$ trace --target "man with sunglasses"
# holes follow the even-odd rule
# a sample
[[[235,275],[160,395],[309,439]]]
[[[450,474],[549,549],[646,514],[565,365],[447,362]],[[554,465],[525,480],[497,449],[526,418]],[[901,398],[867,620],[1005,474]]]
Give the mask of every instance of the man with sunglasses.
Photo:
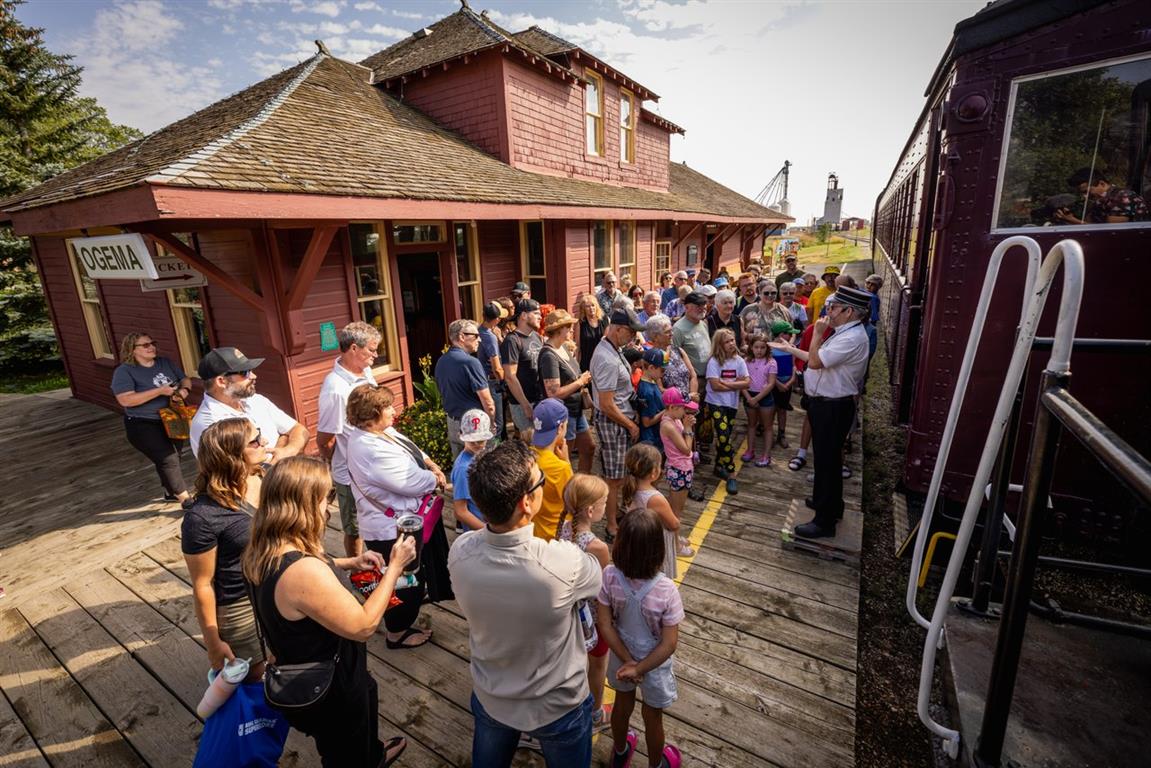
[[[460,438],[461,419],[466,412],[473,409],[483,410],[490,419],[495,419],[495,402],[490,391],[488,379],[476,354],[479,349],[480,339],[478,327],[474,320],[460,319],[452,322],[448,327],[449,350],[439,358],[435,367],[434,376],[446,414],[448,435],[453,462],[465,448]]]
[[[347,401],[353,389],[362,384],[376,385],[372,370],[382,338],[380,331],[368,322],[356,321],[346,325],[336,333],[340,354],[322,384],[318,399],[317,447],[322,457],[330,462],[334,493],[338,501],[345,551],[348,557],[359,557],[363,548],[357,525],[356,508],[346,456],[347,439],[345,434]]]
[[[474,718],[472,765],[499,768],[511,764],[522,734],[532,737],[550,768],[588,768],[592,755],[592,699],[588,684],[586,652],[576,606],[579,601],[596,597],[602,582],[601,568],[596,558],[568,542],[547,542],[534,535],[534,521],[544,505],[545,476],[530,449],[520,441],[507,441],[475,458],[468,472],[470,495],[487,521],[485,528],[461,534],[450,549],[448,563],[457,602],[469,626],[473,690],[471,708]],[[561,404],[555,415],[567,416]]]
[[[190,425],[190,442],[194,455],[198,452],[200,436],[211,423],[229,418],[247,418],[256,425],[269,446],[268,463],[273,464],[282,459],[302,453],[309,436],[307,428],[263,396],[256,393],[256,368],[263,362],[263,358],[248,358],[239,350],[233,347],[220,347],[212,350],[201,359],[197,372],[205,387],[205,395]]]

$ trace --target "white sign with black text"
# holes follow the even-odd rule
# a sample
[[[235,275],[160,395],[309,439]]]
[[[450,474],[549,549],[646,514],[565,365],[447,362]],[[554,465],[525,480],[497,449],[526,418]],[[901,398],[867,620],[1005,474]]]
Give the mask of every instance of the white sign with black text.
[[[207,277],[190,266],[190,265],[175,257],[161,257],[154,260],[155,267],[158,274],[156,279],[140,279],[140,286],[142,291],[159,291],[173,289],[207,286]]]
[[[115,235],[68,239],[65,244],[91,279],[155,279],[159,276],[143,237],[135,233]]]

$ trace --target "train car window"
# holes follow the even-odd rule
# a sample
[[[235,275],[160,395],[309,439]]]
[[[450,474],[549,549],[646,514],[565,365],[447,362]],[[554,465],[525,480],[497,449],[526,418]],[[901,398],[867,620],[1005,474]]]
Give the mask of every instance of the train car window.
[[[1045,226],[1151,225],[1147,201],[1151,195],[1151,169],[1148,156],[1151,145],[1151,58],[1142,58],[1019,79],[1013,83],[1012,106],[997,201],[996,229]]]

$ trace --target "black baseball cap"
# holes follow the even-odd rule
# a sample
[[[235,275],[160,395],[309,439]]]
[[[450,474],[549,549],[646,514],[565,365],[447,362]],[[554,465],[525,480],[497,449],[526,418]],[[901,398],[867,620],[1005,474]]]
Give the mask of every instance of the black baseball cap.
[[[524,313],[538,311],[540,310],[540,306],[539,302],[532,299],[520,299],[515,306],[515,317],[517,318]]]
[[[708,297],[700,291],[692,291],[683,298],[684,305],[691,304],[701,306],[706,306],[708,303]]]
[[[521,282],[516,282],[511,291],[514,294],[521,294],[530,292],[530,288],[525,282],[519,281]]]
[[[265,358],[248,358],[239,349],[232,347],[214,348],[201,359],[197,371],[199,378],[205,381],[229,373],[244,373],[256,368],[264,362]]]

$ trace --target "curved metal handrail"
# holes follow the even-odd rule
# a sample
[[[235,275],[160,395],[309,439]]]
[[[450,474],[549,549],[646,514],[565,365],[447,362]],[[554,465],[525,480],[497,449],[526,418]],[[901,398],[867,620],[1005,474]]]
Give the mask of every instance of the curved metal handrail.
[[[917,534],[906,594],[907,611],[916,622],[926,630],[931,623],[919,613],[916,601],[918,586],[918,575],[921,570],[925,547],[959,417],[991,300],[991,296],[1005,255],[1012,247],[1021,246],[1027,250],[1028,264],[1024,297],[1030,297],[1042,257],[1041,248],[1034,239],[1024,236],[1012,236],[1002,241],[992,252],[954,391]],[[1020,322],[1022,323],[1028,304],[1026,298],[1021,303]]]
[[[944,739],[944,751],[953,758],[958,757],[960,733],[933,721],[929,711],[929,702],[934,674],[935,661],[951,599],[964,559],[961,553],[966,552],[982,504],[983,490],[990,478],[1010,415],[1014,399],[1026,367],[1039,321],[1051,286],[1060,267],[1064,267],[1063,288],[1051,358],[1045,370],[1064,375],[1070,371],[1070,356],[1082,297],[1084,264],[1081,246],[1075,240],[1062,240],[1052,247],[1041,265],[1036,283],[1029,286],[1026,309],[985,445],[971,488],[956,539],[924,643],[917,710],[922,723],[931,731]]]

